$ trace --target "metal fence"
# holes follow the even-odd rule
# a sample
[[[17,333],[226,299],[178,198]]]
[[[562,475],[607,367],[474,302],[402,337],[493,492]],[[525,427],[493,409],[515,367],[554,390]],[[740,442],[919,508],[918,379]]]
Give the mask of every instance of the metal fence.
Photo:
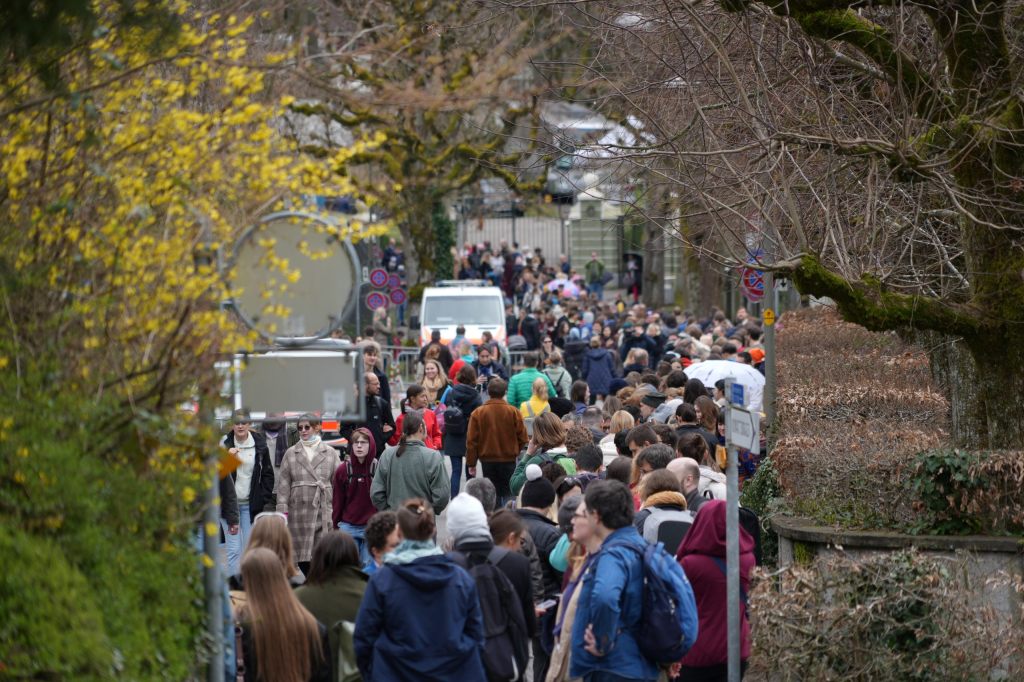
[[[490,217],[480,218],[471,216],[459,222],[459,245],[469,241],[474,244],[489,242],[496,247],[503,240],[533,249],[540,247],[549,260],[555,260],[560,253],[569,253],[567,229],[563,227],[563,221],[556,217],[531,216],[515,217]]]

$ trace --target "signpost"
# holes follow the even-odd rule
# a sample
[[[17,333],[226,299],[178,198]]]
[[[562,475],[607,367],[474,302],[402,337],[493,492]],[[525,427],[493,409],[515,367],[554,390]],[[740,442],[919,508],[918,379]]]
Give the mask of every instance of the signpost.
[[[377,288],[382,288],[387,285],[389,277],[387,271],[381,268],[377,268],[372,271],[369,276],[369,280],[372,285]]]
[[[741,630],[739,558],[739,524],[738,517],[739,499],[737,461],[738,457],[738,448],[750,446],[752,439],[756,448],[758,426],[751,429],[752,413],[743,408],[744,387],[731,378],[727,378],[725,394],[732,404],[726,409],[727,484],[726,499],[726,549],[728,682],[740,682],[741,676],[740,642]]]

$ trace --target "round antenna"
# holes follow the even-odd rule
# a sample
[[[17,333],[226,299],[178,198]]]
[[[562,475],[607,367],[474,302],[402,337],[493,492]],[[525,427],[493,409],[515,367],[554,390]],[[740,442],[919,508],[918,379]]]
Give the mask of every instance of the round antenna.
[[[238,293],[232,301],[235,310],[245,324],[270,341],[283,337],[322,338],[338,328],[356,303],[358,258],[350,242],[340,240],[338,223],[329,217],[301,211],[284,211],[267,215],[242,235],[236,245],[229,270],[233,278],[229,283]]]

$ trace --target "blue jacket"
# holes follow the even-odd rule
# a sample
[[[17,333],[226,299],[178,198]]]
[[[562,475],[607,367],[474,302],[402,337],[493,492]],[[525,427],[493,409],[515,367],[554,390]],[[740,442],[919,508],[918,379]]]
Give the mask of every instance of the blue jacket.
[[[483,620],[474,581],[467,572],[443,555],[420,557],[406,564],[386,564],[378,569],[368,583],[356,622],[354,645],[359,669],[367,682],[381,681],[422,680],[483,682],[487,679],[481,657],[484,644]]]
[[[653,681],[658,679],[659,669],[656,664],[642,656],[633,633],[641,620],[644,583],[642,551],[648,546],[633,525],[615,531],[606,538],[593,567],[584,578],[573,628],[570,677],[582,677],[591,672],[606,671],[626,678]],[[697,635],[697,615],[691,589],[681,570],[671,573],[678,578],[677,590],[690,595],[688,613],[684,616],[687,622],[688,646],[692,645]],[[598,658],[585,651],[584,634],[588,624],[592,624],[598,647],[605,653]],[[629,549],[629,545],[636,547],[640,552]]]
[[[583,362],[582,371],[582,377],[589,385],[591,393],[595,395],[609,395],[610,387],[614,372],[614,364],[610,354],[605,348],[592,349],[587,352]]]

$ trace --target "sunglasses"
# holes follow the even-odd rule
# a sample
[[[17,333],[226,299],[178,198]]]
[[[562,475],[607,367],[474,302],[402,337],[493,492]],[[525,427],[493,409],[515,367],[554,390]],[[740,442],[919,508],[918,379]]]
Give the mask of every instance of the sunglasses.
[[[314,427],[310,425],[300,425],[296,428],[300,431],[310,431],[314,429]]]

